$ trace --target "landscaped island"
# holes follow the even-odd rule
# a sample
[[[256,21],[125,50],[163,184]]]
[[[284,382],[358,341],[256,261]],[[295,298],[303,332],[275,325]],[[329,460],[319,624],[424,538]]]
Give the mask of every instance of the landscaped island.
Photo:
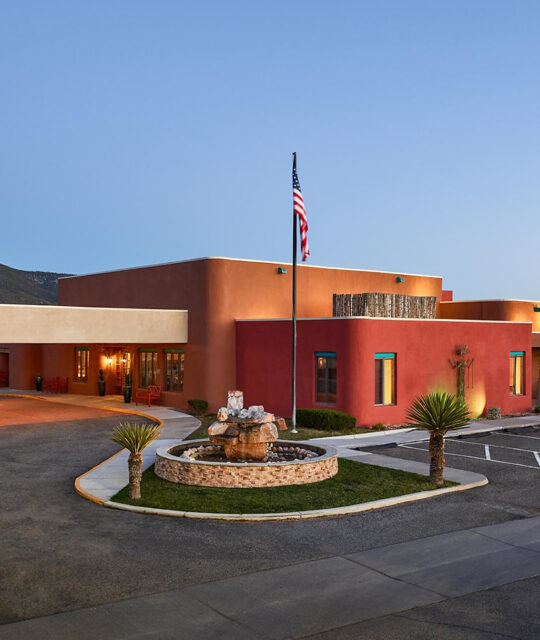
[[[176,484],[160,479],[155,475],[153,465],[143,473],[141,488],[141,500],[130,500],[127,486],[113,497],[111,501],[138,506],[172,510],[211,513],[281,513],[333,508],[436,489],[425,476],[408,472],[375,466],[340,458],[338,473],[332,478],[319,482],[302,485],[292,485],[279,487],[239,489],[218,488]],[[444,486],[449,487],[456,483],[445,482]]]

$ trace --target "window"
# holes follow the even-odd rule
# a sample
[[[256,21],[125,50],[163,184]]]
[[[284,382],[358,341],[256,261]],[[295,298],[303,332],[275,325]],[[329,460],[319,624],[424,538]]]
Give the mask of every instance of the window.
[[[375,405],[390,405],[395,404],[395,353],[375,353]]]
[[[316,402],[336,404],[337,382],[337,358],[335,353],[320,352],[315,354],[316,360]]]
[[[88,382],[89,355],[89,347],[75,347],[75,382]]]
[[[510,395],[523,395],[524,391],[524,361],[525,351],[510,351],[510,370],[509,385]]]
[[[140,388],[146,388],[150,385],[156,385],[157,361],[157,349],[139,349],[140,371]]]
[[[183,350],[177,349],[165,349],[164,351],[166,363],[166,391],[179,392],[183,390],[184,368],[184,354]]]

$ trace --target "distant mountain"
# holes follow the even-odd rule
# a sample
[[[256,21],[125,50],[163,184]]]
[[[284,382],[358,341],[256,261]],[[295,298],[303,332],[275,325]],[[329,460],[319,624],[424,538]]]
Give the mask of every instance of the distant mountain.
[[[5,304],[56,304],[58,297],[58,278],[72,274],[55,273],[40,271],[25,271],[11,268],[5,265],[0,264],[0,303]]]

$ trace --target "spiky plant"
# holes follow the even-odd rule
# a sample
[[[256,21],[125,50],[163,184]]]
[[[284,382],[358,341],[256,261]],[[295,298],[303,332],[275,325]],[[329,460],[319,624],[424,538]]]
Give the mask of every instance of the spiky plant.
[[[159,437],[160,431],[159,425],[154,424],[123,422],[114,430],[110,438],[114,442],[127,449],[130,453],[128,460],[129,478],[129,495],[130,499],[141,499],[140,487],[142,472],[142,451],[152,442]]]
[[[433,392],[426,395],[420,395],[412,403],[407,412],[408,422],[406,426],[421,430],[427,430],[429,434],[430,482],[439,486],[444,483],[443,475],[445,462],[444,451],[444,436],[449,431],[461,428],[468,424],[471,416],[466,405],[461,398],[445,392]]]

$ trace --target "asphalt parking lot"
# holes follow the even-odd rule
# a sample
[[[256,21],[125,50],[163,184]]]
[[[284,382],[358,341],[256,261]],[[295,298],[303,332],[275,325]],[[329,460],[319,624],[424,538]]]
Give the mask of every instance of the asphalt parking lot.
[[[484,436],[448,445],[463,457],[447,457],[447,465],[482,472],[490,478],[489,486],[355,516],[303,522],[239,523],[187,520],[140,515],[104,509],[74,494],[73,479],[119,449],[107,439],[119,416],[39,424],[8,426],[0,428],[0,485],[2,489],[0,523],[0,624],[157,594],[260,571],[316,561],[449,532],[540,515],[539,467],[535,467],[538,430],[508,435]],[[398,637],[402,619],[390,621],[381,619],[368,635],[364,626],[360,636],[381,638]],[[426,461],[424,444],[410,448],[385,448],[376,452]],[[508,598],[498,605],[498,613],[509,623],[518,615],[514,600]],[[455,605],[448,604],[413,610],[415,616],[436,617]],[[436,631],[432,626],[415,637],[414,632],[428,623],[407,621],[409,637],[428,638]],[[536,624],[528,608],[518,616],[529,624]],[[505,593],[518,592],[523,580],[504,587]],[[477,629],[455,637],[484,638]],[[539,582],[534,579],[529,584],[537,595]],[[490,445],[491,461],[485,457],[485,445]],[[392,636],[387,625],[396,625],[396,635]],[[533,631],[526,635],[509,637],[536,637]],[[516,464],[496,463],[499,458]],[[466,596],[473,604],[480,598]],[[478,608],[471,603],[471,616]]]
[[[526,427],[517,429],[494,432],[483,435],[460,437],[446,437],[445,442],[445,450],[446,466],[458,468],[482,474],[489,478],[489,485],[479,492],[473,492],[468,496],[473,498],[480,504],[517,516],[532,516],[540,514],[540,427]],[[361,450],[400,458],[426,462],[428,458],[428,441],[419,441],[395,446],[376,447]]]
[[[511,465],[531,469],[540,470],[540,428],[532,428],[528,430],[509,430],[478,437],[467,437],[447,438],[445,447],[446,455],[450,460],[457,458],[466,458],[488,463],[487,468],[495,464]],[[426,442],[407,445],[400,445],[400,448],[418,449],[424,451],[429,447]]]

